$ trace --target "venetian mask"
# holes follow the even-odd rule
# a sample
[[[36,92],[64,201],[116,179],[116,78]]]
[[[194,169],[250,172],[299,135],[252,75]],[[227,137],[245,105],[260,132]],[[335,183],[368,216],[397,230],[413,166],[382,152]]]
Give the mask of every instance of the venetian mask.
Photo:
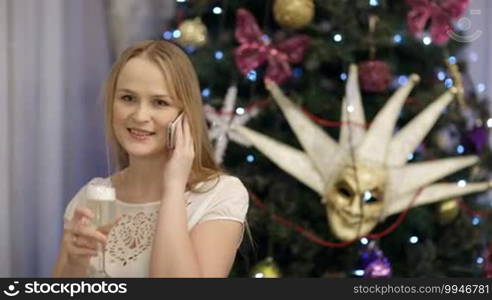
[[[383,212],[384,201],[383,196],[386,175],[383,168],[377,167],[360,161],[359,163],[346,165],[339,173],[335,180],[327,189],[324,200],[327,215],[331,230],[335,236],[342,240],[351,240],[364,235],[371,231],[380,220]]]
[[[461,169],[475,164],[479,159],[475,156],[466,156],[422,162],[408,163],[408,158],[417,148],[433,126],[441,113],[454,97],[456,89],[452,88],[439,97],[423,111],[394,135],[395,125],[402,107],[413,87],[420,80],[417,75],[410,76],[408,82],[397,90],[378,113],[367,129],[359,86],[356,66],[351,66],[345,96],[342,102],[342,123],[339,141],[334,140],[283,93],[274,82],[266,82],[267,87],[289,123],[304,151],[290,146],[243,126],[239,126],[233,129],[250,141],[261,152],[281,168],[318,193],[324,205],[332,232],[341,240],[349,240],[366,235],[381,221],[390,215],[399,213],[413,206],[425,205],[450,198],[487,190],[491,184],[487,182],[461,184],[453,183],[434,183],[438,180]]]

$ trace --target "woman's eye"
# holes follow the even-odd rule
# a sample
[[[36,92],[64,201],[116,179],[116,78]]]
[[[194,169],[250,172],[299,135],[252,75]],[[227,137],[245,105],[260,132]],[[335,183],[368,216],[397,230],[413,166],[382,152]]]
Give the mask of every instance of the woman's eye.
[[[159,106],[165,106],[169,105],[168,102],[165,101],[160,99],[156,99],[155,102],[156,105]]]
[[[129,95],[125,95],[121,97],[122,100],[126,102],[130,102],[134,100],[135,99],[131,96]]]

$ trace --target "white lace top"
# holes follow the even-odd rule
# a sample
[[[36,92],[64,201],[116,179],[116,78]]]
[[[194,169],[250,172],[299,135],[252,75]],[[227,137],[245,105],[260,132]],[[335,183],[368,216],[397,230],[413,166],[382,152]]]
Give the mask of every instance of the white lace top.
[[[160,201],[140,204],[123,202],[116,199],[117,210],[122,213],[120,222],[110,231],[106,248],[106,272],[112,277],[148,277],[150,257]],[[207,220],[230,220],[244,223],[249,204],[248,193],[241,181],[235,177],[227,175],[221,175],[217,184],[214,186],[217,180],[201,183],[200,189],[205,188],[206,192],[202,193],[185,192],[188,217],[188,231],[196,225]],[[87,185],[84,185],[66,207],[64,216],[65,222],[71,220],[76,207],[85,206]],[[90,181],[103,181],[107,184],[111,182],[110,178],[95,178]],[[91,269],[97,265],[97,258],[93,257],[90,261]]]

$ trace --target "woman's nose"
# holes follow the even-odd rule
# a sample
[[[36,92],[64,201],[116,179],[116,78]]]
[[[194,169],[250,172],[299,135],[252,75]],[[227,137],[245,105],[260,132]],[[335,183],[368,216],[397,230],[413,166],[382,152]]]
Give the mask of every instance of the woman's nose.
[[[150,120],[150,114],[151,116],[149,109],[145,106],[147,105],[138,105],[138,106],[132,115],[133,119],[136,121],[140,122],[144,122]]]

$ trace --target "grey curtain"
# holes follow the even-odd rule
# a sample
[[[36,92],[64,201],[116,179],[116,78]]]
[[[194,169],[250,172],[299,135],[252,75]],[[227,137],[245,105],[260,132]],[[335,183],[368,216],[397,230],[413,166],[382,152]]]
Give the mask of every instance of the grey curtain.
[[[108,22],[113,55],[116,55],[130,45],[138,41],[149,39],[156,39],[160,38],[167,22],[173,18],[175,14],[176,0],[109,0],[107,2]]]
[[[108,175],[107,159],[103,123],[102,85],[116,54],[131,43],[148,38],[158,38],[168,19],[174,16],[175,0],[13,0],[0,0],[0,277],[50,277],[62,234],[62,214],[68,202],[91,177]]]
[[[58,248],[62,230],[62,213],[67,202],[81,185],[91,176],[106,174],[106,167],[99,95],[100,87],[109,66],[109,54],[104,13],[101,0],[74,1],[52,0],[0,0],[0,120],[1,124],[0,135],[0,276],[50,276]]]

